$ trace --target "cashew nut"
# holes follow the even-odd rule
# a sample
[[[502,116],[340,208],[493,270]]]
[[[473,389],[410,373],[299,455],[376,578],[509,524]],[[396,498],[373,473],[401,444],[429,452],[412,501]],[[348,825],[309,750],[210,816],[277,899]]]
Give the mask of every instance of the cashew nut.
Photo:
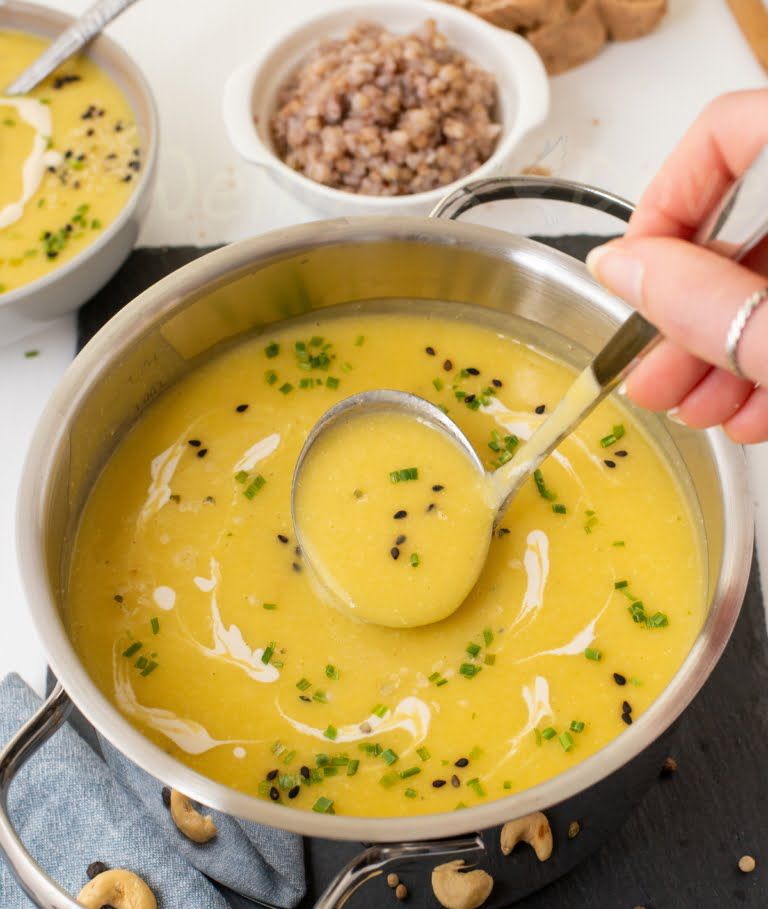
[[[432,870],[431,881],[434,894],[440,904],[447,909],[477,909],[487,900],[493,887],[493,880],[490,875],[481,869],[465,872],[459,870],[465,866],[464,860],[455,860],[436,867]]]
[[[86,909],[101,909],[106,905],[119,909],[157,909],[157,903],[154,895],[143,879],[127,869],[111,869],[97,875],[82,888],[77,898],[77,902]]]
[[[201,814],[193,805],[189,798],[176,790],[172,788],[170,799],[170,810],[173,821],[182,834],[195,843],[204,844],[217,835],[217,828],[211,816]]]
[[[542,862],[550,858],[553,850],[553,839],[550,825],[546,816],[541,812],[536,812],[505,824],[501,831],[500,844],[503,855],[509,855],[519,842],[525,842],[532,846],[536,853],[538,860]]]

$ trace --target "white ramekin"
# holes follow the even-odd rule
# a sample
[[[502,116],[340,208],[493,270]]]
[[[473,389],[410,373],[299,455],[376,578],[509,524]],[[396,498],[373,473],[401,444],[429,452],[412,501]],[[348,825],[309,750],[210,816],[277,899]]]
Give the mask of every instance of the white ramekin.
[[[549,86],[545,69],[536,51],[522,37],[492,25],[456,7],[431,0],[363,0],[326,11],[291,30],[233,72],[224,86],[223,117],[230,140],[243,158],[266,169],[275,182],[320,213],[335,215],[389,214],[425,214],[462,181],[501,174],[522,137],[545,119],[549,108]],[[304,57],[324,37],[343,37],[351,26],[363,20],[376,22],[395,32],[409,32],[431,17],[452,44],[473,60],[494,74],[497,79],[502,132],[494,153],[484,164],[457,182],[428,192],[394,197],[383,197],[348,193],[314,182],[283,163],[273,150],[269,126],[277,92]]]

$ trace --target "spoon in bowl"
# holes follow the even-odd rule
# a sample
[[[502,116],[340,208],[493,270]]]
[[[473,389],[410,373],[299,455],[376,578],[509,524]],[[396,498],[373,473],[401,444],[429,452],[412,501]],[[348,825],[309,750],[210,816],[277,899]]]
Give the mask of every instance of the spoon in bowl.
[[[511,459],[492,473],[487,473],[468,438],[456,424],[436,406],[417,395],[391,390],[374,390],[349,397],[325,413],[311,431],[298,458],[292,485],[292,512],[297,540],[315,576],[342,606],[361,619],[385,625],[416,626],[445,618],[459,607],[478,578],[486,560],[492,536],[524,482],[533,475],[542,492],[547,492],[537,468],[557,447],[629,373],[637,358],[661,339],[658,330],[636,311],[626,320],[573,383],[555,409]],[[382,412],[429,427],[466,455],[462,480],[476,497],[482,494],[489,512],[488,531],[464,543],[474,548],[465,560],[470,576],[455,585],[455,597],[408,612],[396,601],[391,608],[397,613],[397,622],[381,616],[381,607],[370,612],[364,602],[350,602],[342,585],[336,583],[332,566],[320,563],[313,535],[305,533],[308,512],[301,501],[308,467],[334,431],[351,420],[367,419]],[[761,187],[768,177],[768,145],[758,155],[748,171],[734,184],[698,234],[695,242],[738,261],[768,233],[768,219],[754,202],[762,198]],[[446,571],[453,567],[445,564],[439,570]]]
[[[58,36],[34,62],[26,69],[5,89],[4,94],[9,97],[26,94],[41,82],[59,66],[79,51],[103,30],[103,28],[137,0],[98,0]]]

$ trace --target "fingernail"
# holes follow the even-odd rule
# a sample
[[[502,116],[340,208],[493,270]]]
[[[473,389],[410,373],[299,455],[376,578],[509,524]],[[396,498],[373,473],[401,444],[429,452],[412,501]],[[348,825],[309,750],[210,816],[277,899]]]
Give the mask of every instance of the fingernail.
[[[667,411],[666,415],[669,420],[679,425],[684,426],[688,425],[679,417],[679,408],[675,407]]]
[[[642,262],[611,244],[606,244],[590,251],[585,264],[592,275],[614,293],[624,299],[636,308],[640,308],[642,303],[642,291],[644,268]]]

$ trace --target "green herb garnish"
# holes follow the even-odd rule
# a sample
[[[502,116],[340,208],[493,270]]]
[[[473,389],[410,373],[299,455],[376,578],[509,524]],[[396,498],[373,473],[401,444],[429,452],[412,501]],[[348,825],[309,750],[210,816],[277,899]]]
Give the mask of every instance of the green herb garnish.
[[[133,643],[123,652],[122,656],[129,658],[133,656],[136,653],[143,647],[142,643],[137,641]]]
[[[584,652],[585,657],[589,660],[593,661],[598,662],[602,659],[602,654],[600,650],[592,648],[586,648]]]
[[[279,355],[280,349],[280,345],[276,342],[272,342],[266,346],[264,351],[267,358],[274,358]]]
[[[157,617],[153,617],[150,622],[151,628],[153,634],[158,634],[160,629],[159,619]]]
[[[414,467],[396,470],[389,473],[389,478],[392,483],[411,481],[418,479],[418,468]]]
[[[535,470],[533,475],[537,490],[542,497],[549,501],[554,501],[556,498],[556,494],[546,486],[541,469]]]
[[[327,664],[325,668],[325,674],[327,678],[334,680],[338,680],[340,677],[340,672],[336,667],[331,664]]]

